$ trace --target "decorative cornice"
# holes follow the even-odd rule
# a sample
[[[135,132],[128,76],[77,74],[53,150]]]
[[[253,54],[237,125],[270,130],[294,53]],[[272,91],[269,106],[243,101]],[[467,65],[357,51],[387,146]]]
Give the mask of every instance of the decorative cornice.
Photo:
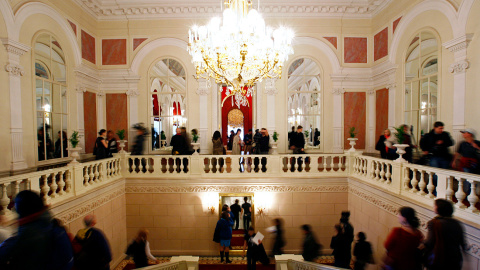
[[[210,3],[205,4],[200,2],[194,1],[183,2],[182,4],[157,4],[141,3],[141,1],[130,1],[130,3],[120,4],[104,4],[99,0],[74,0],[84,9],[98,20],[124,20],[126,16],[129,19],[143,19],[176,18],[211,17],[214,15],[221,15],[222,11],[219,5]],[[262,3],[259,12],[268,17],[342,17],[346,14],[351,17],[358,18],[371,18],[386,7],[392,0],[379,0],[375,1],[354,1],[348,4],[331,1],[324,1],[327,3],[313,4],[306,2],[287,5],[287,4],[280,5],[272,3]]]
[[[175,193],[208,192],[240,193],[245,192],[347,192],[348,188],[347,184],[343,185],[250,185],[238,186],[216,185],[207,185],[203,186],[195,185],[146,185],[142,186],[137,184],[133,185],[126,185],[126,193]]]
[[[395,90],[396,86],[397,86],[396,83],[390,83],[392,84],[388,84],[385,88],[389,90]]]
[[[449,70],[450,73],[458,74],[463,73],[469,68],[469,63],[467,60],[463,60],[454,63],[450,65]]]
[[[14,76],[23,76],[25,72],[22,66],[14,64],[8,63],[7,65],[6,63],[5,69],[7,72]]]
[[[462,50],[466,50],[467,49],[469,44],[473,37],[473,34],[467,34],[465,35],[446,42],[442,44],[445,48],[454,53]]]
[[[57,218],[61,220],[65,225],[81,217],[95,209],[107,203],[120,196],[125,194],[125,189],[126,188],[122,187],[118,189],[106,194],[102,196],[97,197],[94,201],[88,203],[82,204],[70,211],[64,214],[59,215]]]
[[[275,86],[276,80],[274,79],[266,79],[265,82],[265,94],[270,95],[274,95],[274,96],[278,94],[278,90],[276,88],[276,84]]]
[[[28,46],[22,43],[9,39],[5,38],[1,38],[1,40],[5,47],[8,53],[16,55],[21,56],[27,52],[30,51],[31,48]]]
[[[130,97],[135,97],[139,96],[139,91],[136,89],[131,89],[127,91],[126,90],[126,95]]]
[[[342,88],[334,88],[333,90],[332,88],[332,93],[335,95],[340,95],[345,93],[345,90]]]

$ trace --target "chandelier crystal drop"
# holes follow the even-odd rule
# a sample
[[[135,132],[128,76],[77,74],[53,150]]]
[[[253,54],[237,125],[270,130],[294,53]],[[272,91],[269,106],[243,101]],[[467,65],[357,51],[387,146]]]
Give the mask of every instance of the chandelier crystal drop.
[[[223,13],[223,21],[219,18],[212,18],[208,25],[202,26],[193,26],[189,31],[188,51],[192,57],[192,61],[196,70],[196,78],[215,78],[215,83],[227,84],[227,96],[235,96],[235,102],[238,107],[247,105],[247,99],[252,93],[254,84],[265,78],[281,78],[282,68],[289,55],[293,54],[292,41],[294,35],[292,31],[284,27],[273,29],[265,25],[264,19],[252,6],[252,0],[225,0],[225,9]]]

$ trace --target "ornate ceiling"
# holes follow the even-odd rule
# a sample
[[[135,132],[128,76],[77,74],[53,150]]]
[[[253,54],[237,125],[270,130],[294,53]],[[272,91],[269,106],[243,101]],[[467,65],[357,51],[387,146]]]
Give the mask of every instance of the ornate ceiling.
[[[166,0],[72,0],[99,20],[147,19],[164,18],[195,18],[210,17],[221,12],[220,0],[182,0],[178,1]],[[306,0],[302,1],[282,0],[260,0],[260,12],[267,17],[333,17],[369,18],[384,9],[392,0]],[[254,7],[258,2],[254,0]]]

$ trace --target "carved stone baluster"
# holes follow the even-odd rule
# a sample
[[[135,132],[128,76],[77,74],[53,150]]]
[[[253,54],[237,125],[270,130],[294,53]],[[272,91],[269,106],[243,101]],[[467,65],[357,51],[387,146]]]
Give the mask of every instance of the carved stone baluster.
[[[365,176],[366,178],[368,171],[368,160],[366,159],[364,160],[363,169],[363,176]]]
[[[427,194],[424,190],[426,186],[425,177],[425,173],[427,172],[421,171],[420,170],[421,175],[420,173],[420,178],[419,187],[420,195],[422,195],[422,196]]]
[[[453,180],[452,176],[448,176],[447,181],[446,198],[447,200],[452,201],[453,199],[454,192],[453,187]]]
[[[403,178],[404,184],[403,182],[404,190],[410,190],[409,184],[410,182],[410,176],[409,178],[410,169],[407,167],[405,167],[404,170]]]
[[[48,193],[50,189],[50,187],[48,185],[48,176],[46,175],[42,175],[41,177],[43,181],[40,189],[41,189],[42,198],[45,205],[48,205],[49,199]]]
[[[89,166],[85,166],[87,167],[84,167],[84,186],[87,187],[89,183]]]
[[[89,184],[93,185],[94,184],[96,179],[95,178],[95,165],[93,164],[91,165],[90,165]]]
[[[101,182],[102,178],[101,180],[101,175],[100,171],[101,167],[101,163],[96,163],[98,164],[94,164],[95,171],[94,175],[95,181],[95,183],[97,183]]]
[[[51,193],[50,197],[52,198],[56,198],[58,185],[57,186],[56,179],[56,174],[54,173],[51,174],[51,178],[50,189]]]
[[[107,179],[111,177],[111,175],[112,171],[113,171],[111,167],[113,166],[113,162],[115,161],[108,161],[105,163],[106,167],[106,173],[105,178]]]
[[[215,165],[215,173],[219,174],[220,172],[221,174],[221,168],[220,164],[222,161],[220,160],[224,158],[220,157],[215,159],[217,160],[215,161],[217,161]],[[213,169],[213,165],[212,163],[212,167],[211,171]]]
[[[385,177],[385,181],[383,181],[388,183],[391,182],[391,169],[389,165],[390,164],[385,164],[386,170]]]
[[[16,180],[18,181],[14,181],[14,188],[13,192],[11,196],[11,200],[13,201],[18,193],[20,192],[20,183],[23,181],[21,180]]]
[[[335,166],[334,162],[335,156],[331,156],[330,159],[331,157],[330,162],[330,169],[331,167],[330,171],[333,172],[334,172],[334,168]],[[306,162],[305,163],[306,165]]]
[[[2,210],[0,212],[1,215],[6,215],[11,214],[11,212],[8,208],[8,206],[10,203],[10,198],[8,197],[7,190],[8,183],[3,183],[5,184],[1,184],[2,192],[2,197],[0,200],[0,206],[2,206]]]
[[[479,200],[479,198],[476,193],[477,183],[473,180],[468,180],[469,183],[470,181],[471,186],[470,191],[471,189],[470,194],[467,198],[470,204],[468,210],[474,213],[479,212],[475,205]]]
[[[418,183],[419,183],[417,179],[417,174],[418,170],[417,169],[413,169],[413,176],[411,181],[412,187],[411,191],[415,193],[418,191],[417,188]]]
[[[377,161],[375,163],[376,167],[375,165],[375,169],[374,173],[375,177],[374,179],[377,181],[381,180],[380,179],[380,167],[382,166],[381,162]]]
[[[382,162],[378,165],[380,165],[380,174],[379,181],[383,182],[385,178],[386,173],[385,171],[385,167],[386,167],[384,163]]]
[[[434,199],[435,197],[434,193],[435,187],[433,183],[434,172],[429,172],[428,174],[429,176],[428,183],[427,187],[428,193],[427,197],[431,199]]]
[[[72,181],[71,176],[72,175],[70,170],[67,170],[66,173],[66,178],[65,182],[66,186],[65,192],[68,193],[70,193],[72,185]]]
[[[58,186],[59,190],[58,195],[60,196],[64,194],[64,192],[63,188],[65,187],[64,174],[65,172],[64,171],[60,171],[58,174],[59,176]]]
[[[323,172],[326,172],[327,170],[327,157],[325,156],[322,157],[323,161]]]
[[[465,208],[467,207],[463,204],[463,200],[466,198],[466,194],[463,189],[464,183],[463,184],[464,179],[460,178],[458,181],[458,189],[455,195],[457,199],[457,203],[456,205],[460,208]]]

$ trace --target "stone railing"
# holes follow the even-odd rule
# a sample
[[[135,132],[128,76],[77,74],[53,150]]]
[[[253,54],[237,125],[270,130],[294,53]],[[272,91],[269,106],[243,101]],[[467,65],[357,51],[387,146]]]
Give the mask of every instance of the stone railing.
[[[127,177],[156,178],[162,177],[175,178],[184,178],[190,176],[221,177],[254,177],[258,176],[267,177],[280,177],[292,175],[325,176],[348,176],[347,155],[341,154],[306,154],[304,155],[232,155],[216,156],[212,155],[178,156],[165,155],[159,156],[127,156],[125,175]]]
[[[198,270],[199,268],[199,257],[197,256],[175,256],[171,258],[170,262],[150,266],[142,268],[138,268],[140,269],[149,270]]]
[[[302,255],[286,254],[276,255],[275,258],[276,266],[276,270],[333,270],[344,269],[331,266],[320,264],[308,262],[304,261]]]
[[[472,174],[392,161],[353,153],[343,154],[264,155],[198,155],[186,156],[154,155],[132,156],[128,154],[120,154],[113,158],[67,166],[43,171],[9,177],[0,179],[0,214],[10,215],[14,197],[20,191],[26,189],[38,191],[47,204],[55,204],[84,193],[118,179],[195,179],[250,178],[309,177],[313,178],[330,177],[351,177],[402,197],[428,206],[432,205],[435,198],[444,198],[455,203],[457,208],[456,216],[478,223],[480,219],[480,206],[479,202],[480,186],[480,176]]]
[[[350,176],[360,179],[383,190],[387,190],[395,194],[426,205],[433,205],[433,201],[438,198],[446,199],[455,203],[457,209],[455,215],[462,218],[478,223],[480,219],[480,207],[477,203],[479,202],[480,186],[480,175],[466,173],[407,163],[398,163],[393,161],[366,156],[358,155],[350,156],[353,160],[350,170]]]
[[[5,178],[0,178],[1,197],[0,202],[1,209],[0,214],[8,216],[12,214],[11,210],[15,196],[22,190],[32,190],[40,193],[45,203],[49,205],[60,203],[68,199],[82,194],[116,180],[123,178],[120,165],[122,157],[118,156],[117,157],[73,165],[31,173],[18,175]]]

